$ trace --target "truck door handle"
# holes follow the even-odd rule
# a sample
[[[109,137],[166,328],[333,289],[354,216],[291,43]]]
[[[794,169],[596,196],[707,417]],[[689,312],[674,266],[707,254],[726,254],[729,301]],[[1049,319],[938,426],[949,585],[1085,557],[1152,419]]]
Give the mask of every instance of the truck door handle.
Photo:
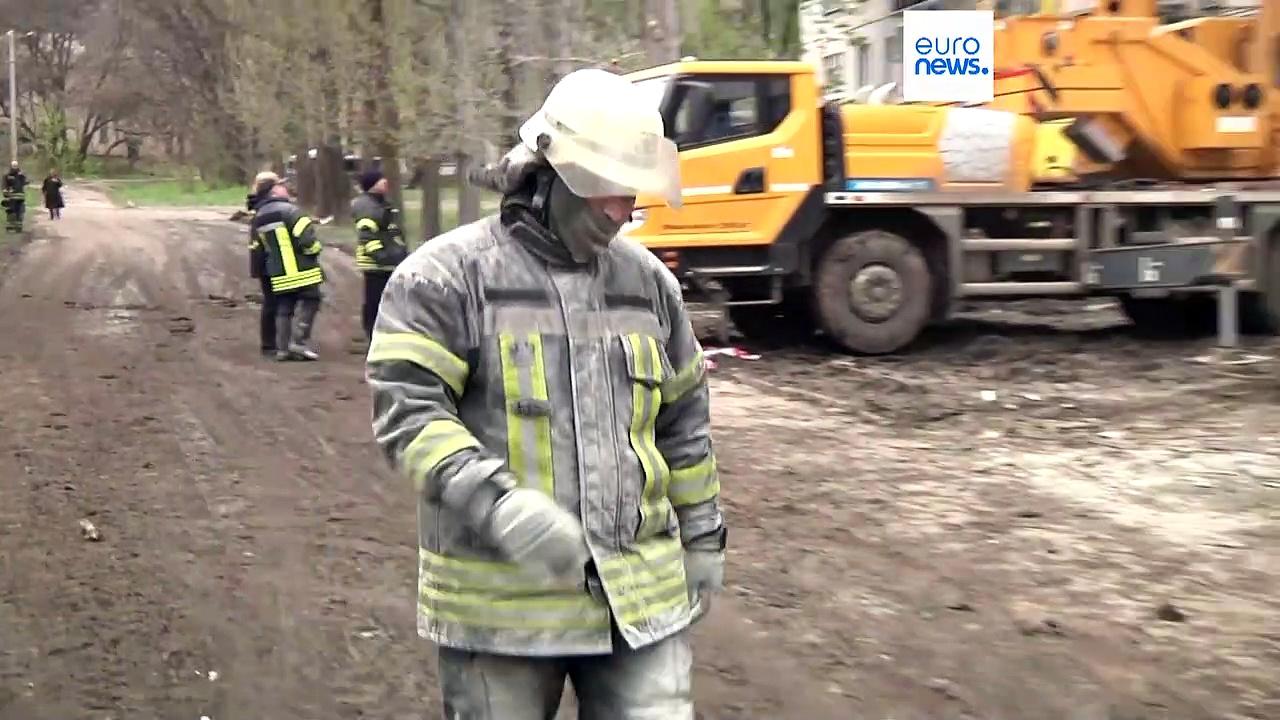
[[[750,194],[763,193],[765,190],[765,168],[761,167],[746,168],[741,172],[733,188],[733,194]]]

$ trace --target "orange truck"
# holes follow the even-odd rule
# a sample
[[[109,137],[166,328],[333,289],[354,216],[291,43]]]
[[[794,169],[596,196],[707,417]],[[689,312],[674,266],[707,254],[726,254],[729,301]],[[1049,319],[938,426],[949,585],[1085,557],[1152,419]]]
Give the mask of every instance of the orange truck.
[[[676,211],[644,197],[627,233],[665,260],[693,296],[722,306],[739,331],[750,337],[802,337],[819,332],[854,353],[893,353],[907,347],[929,323],[946,318],[958,300],[1113,296],[1137,325],[1176,323],[1222,332],[1224,342],[1233,344],[1235,330],[1275,332],[1280,325],[1280,188],[1265,168],[1278,77],[1267,78],[1215,58],[1212,51],[1119,14],[1072,19],[1010,18],[1004,31],[1022,48],[1019,59],[1034,80],[1016,88],[1017,108],[823,103],[814,66],[785,61],[682,61],[629,74],[661,105],[669,135],[680,149],[684,207]],[[1043,121],[1067,121],[1085,170],[1074,184],[1044,176]],[[1139,98],[1160,105],[1144,117],[1113,79],[1117,62],[1147,78],[1160,66],[1183,77]],[[1091,61],[1082,49],[1109,38],[1136,46],[1122,55],[1097,49]],[[1159,171],[1137,177],[1124,168]]]

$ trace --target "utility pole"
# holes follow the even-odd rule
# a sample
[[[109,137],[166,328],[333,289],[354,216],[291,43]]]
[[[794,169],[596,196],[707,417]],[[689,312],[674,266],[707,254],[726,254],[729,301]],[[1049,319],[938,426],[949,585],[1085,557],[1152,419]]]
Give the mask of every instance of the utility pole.
[[[11,162],[16,161],[18,153],[17,146],[17,132],[16,81],[16,68],[15,35],[13,29],[7,32],[8,41],[9,102],[10,129],[9,133]]]

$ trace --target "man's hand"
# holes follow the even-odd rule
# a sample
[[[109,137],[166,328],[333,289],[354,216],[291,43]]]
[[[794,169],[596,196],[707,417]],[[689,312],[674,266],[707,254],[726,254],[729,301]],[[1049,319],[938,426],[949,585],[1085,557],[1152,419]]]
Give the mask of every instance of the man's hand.
[[[725,529],[722,529],[694,539],[685,546],[684,562],[689,599],[695,621],[707,613],[710,608],[712,596],[722,590],[724,585],[725,539]]]
[[[555,576],[581,574],[590,556],[581,523],[577,517],[561,508],[546,494],[530,488],[517,488],[504,494],[494,505],[487,518],[486,527],[488,538],[507,557],[516,563],[542,566]]]

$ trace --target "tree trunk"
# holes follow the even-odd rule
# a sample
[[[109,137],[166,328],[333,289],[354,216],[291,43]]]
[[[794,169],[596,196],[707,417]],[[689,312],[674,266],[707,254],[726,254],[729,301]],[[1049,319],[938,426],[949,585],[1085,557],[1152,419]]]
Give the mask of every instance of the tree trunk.
[[[442,233],[440,181],[440,171],[441,163],[438,157],[433,156],[420,161],[418,165],[419,179],[422,200],[420,225],[422,234],[419,240],[424,242]]]
[[[452,19],[446,30],[446,42],[455,72],[456,83],[453,90],[454,108],[457,124],[456,169],[455,179],[457,188],[459,225],[472,222],[479,218],[479,191],[465,180],[475,150],[474,137],[479,130],[475,113],[475,101],[478,91],[471,48],[465,36],[466,20],[469,14],[467,0],[451,0]]]
[[[456,160],[455,180],[457,187],[458,202],[457,217],[459,226],[478,220],[480,211],[480,202],[478,189],[465,180],[473,163],[472,158],[465,153],[458,153]]]
[[[346,224],[350,218],[350,203],[352,191],[351,180],[345,169],[339,121],[341,106],[341,94],[337,85],[335,69],[332,65],[332,56],[325,47],[317,51],[316,60],[323,71],[322,92],[323,140],[319,149],[319,184],[321,189],[319,201],[321,217],[330,216],[339,224]]]
[[[371,64],[375,97],[376,114],[371,119],[375,124],[375,146],[382,159],[381,170],[387,179],[389,187],[389,201],[398,208],[403,208],[403,198],[399,156],[399,115],[390,84],[390,75],[392,64],[389,29],[387,28],[382,0],[369,0],[372,25],[378,50],[377,61]]]
[[[520,75],[513,56],[516,42],[517,20],[520,16],[519,4],[513,0],[504,0],[500,11],[496,29],[498,64],[503,77],[501,96],[501,110],[502,116],[499,120],[500,136],[503,144],[515,142],[517,138],[519,118],[521,104],[518,89],[520,85]]]
[[[345,170],[342,149],[335,144],[325,143],[318,148],[318,155],[314,167],[316,190],[316,214],[320,217],[333,217],[334,221],[345,224],[349,219],[350,214],[351,182]]]
[[[309,157],[308,148],[302,147],[297,151],[295,164],[296,178],[296,187],[295,192],[298,205],[311,211],[315,208],[317,199],[317,185],[316,160]]]
[[[677,0],[647,0],[644,4],[647,8],[645,40],[646,52],[651,63],[658,64],[673,62],[680,58],[680,16]]]

